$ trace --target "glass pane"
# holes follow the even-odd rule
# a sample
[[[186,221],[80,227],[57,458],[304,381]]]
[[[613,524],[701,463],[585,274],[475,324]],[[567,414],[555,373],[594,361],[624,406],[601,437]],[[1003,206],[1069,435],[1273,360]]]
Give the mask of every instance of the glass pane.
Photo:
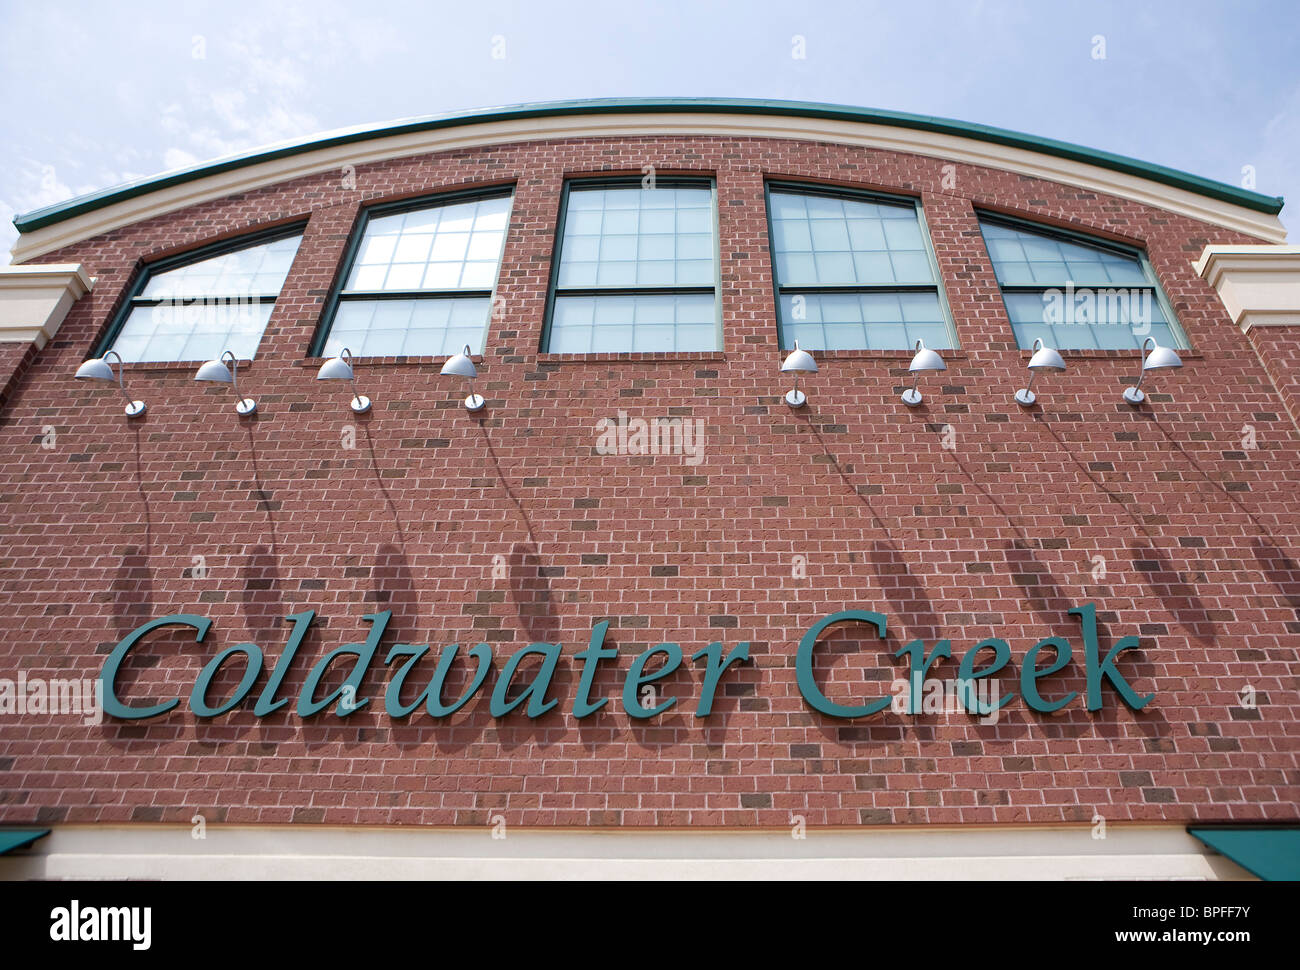
[[[715,321],[715,301],[713,294],[637,294],[612,296],[560,296],[556,298],[547,350],[553,353],[687,351],[715,351],[720,349]]]
[[[790,348],[798,338],[801,348],[809,350],[844,350],[859,349],[910,350],[918,338],[933,349],[951,349],[954,345],[936,291],[910,293],[783,294],[779,306],[782,346]]]
[[[772,190],[770,195],[773,253],[782,286],[829,285],[858,285],[935,282],[916,206],[824,197],[785,190]]]
[[[345,346],[356,356],[441,356],[459,353],[467,342],[474,353],[481,353],[485,342],[491,300],[484,298],[438,298],[400,300],[373,300],[357,299],[340,301],[330,333],[323,350],[324,356],[334,356]]]
[[[1093,288],[1081,287],[1069,292],[1058,287],[1036,292],[1009,292],[1004,294],[1009,316],[1020,347],[1029,348],[1037,337],[1056,349],[1138,349],[1149,335],[1165,346],[1183,347],[1186,343],[1165,318],[1151,288]]]
[[[174,299],[216,296],[278,296],[301,241],[301,235],[286,238],[230,252],[151,275],[140,295],[149,299]]]
[[[712,189],[706,187],[618,188],[571,188],[559,256],[558,284],[559,288],[713,286],[715,281]]]
[[[1063,286],[1068,281],[1080,286],[1114,283],[1144,286],[1149,284],[1140,259],[1099,246],[1091,246],[1081,242],[1070,241],[981,220],[981,227],[997,277],[1002,285],[1024,285]]]
[[[127,363],[148,362],[203,361],[217,358],[228,348],[241,360],[253,358],[272,311],[273,303],[253,303],[236,299],[227,301],[173,302],[133,308],[112,346]]]
[[[344,292],[477,289],[490,290],[495,285],[509,220],[511,197],[503,197],[437,205],[414,211],[369,219]]]

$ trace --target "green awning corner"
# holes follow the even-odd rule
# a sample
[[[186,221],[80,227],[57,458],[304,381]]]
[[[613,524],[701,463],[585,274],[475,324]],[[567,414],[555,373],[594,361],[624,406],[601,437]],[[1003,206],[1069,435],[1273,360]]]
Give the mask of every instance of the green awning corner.
[[[27,845],[49,834],[50,829],[0,829],[0,856],[13,850]]]
[[[1187,831],[1207,846],[1238,864],[1261,879],[1268,881],[1300,881],[1300,825],[1242,825],[1237,826],[1189,826]]]

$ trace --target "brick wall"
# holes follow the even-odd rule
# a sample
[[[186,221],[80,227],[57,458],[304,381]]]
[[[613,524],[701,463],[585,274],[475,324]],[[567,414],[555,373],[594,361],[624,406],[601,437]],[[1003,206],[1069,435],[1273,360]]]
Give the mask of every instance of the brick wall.
[[[1191,265],[1206,244],[1255,240],[1157,209],[1019,175],[957,164],[955,188],[944,191],[941,160],[783,140],[687,137],[531,143],[359,165],[353,192],[337,174],[308,177],[136,224],[42,258],[84,264],[98,282],[18,380],[0,414],[0,676],[95,676],[117,640],[150,617],[193,611],[215,621],[206,642],[164,633],[134,653],[124,684],[133,700],[181,696],[182,708],[156,721],[81,726],[72,717],[0,717],[0,821],[282,822],[564,825],[734,825],[951,823],[1294,818],[1297,798],[1300,503],[1297,429],[1251,344]],[[825,352],[802,412],[783,405],[762,189],[764,176],[827,181],[921,195],[961,344],[916,411],[900,404],[909,354]],[[490,332],[478,386],[490,403],[480,418],[463,411],[464,388],[428,360],[360,362],[357,378],[375,409],[356,419],[339,385],[316,382],[307,349],[362,204],[487,182],[517,185],[499,287],[505,314]],[[717,176],[725,351],[718,354],[564,360],[538,353],[561,181],[568,175],[642,170]],[[1024,412],[1010,397],[1026,376],[975,219],[976,205],[1142,244],[1194,347],[1181,371],[1155,374],[1141,411],[1119,399],[1138,368],[1134,353],[1067,354],[1070,370],[1039,382],[1041,408]],[[128,386],[150,412],[128,423],[115,390],[72,381],[72,373],[107,325],[142,261],[308,214],[307,233],[243,388],[260,402],[256,419],[238,419],[228,389],[191,381],[193,365],[129,368]],[[912,638],[952,638],[955,656],[986,636],[1010,640],[1016,664],[1040,637],[1079,634],[1068,607],[1095,601],[1106,645],[1135,632],[1143,644],[1120,665],[1152,704],[1135,713],[1110,696],[1104,710],[1034,714],[1017,698],[994,725],[961,714],[840,721],[811,711],[795,688],[794,645],[812,622],[840,608],[875,609],[891,617],[887,643],[842,628],[819,654],[819,676],[833,700],[879,696],[904,667],[891,654]],[[323,652],[366,635],[362,614],[392,609],[390,631],[366,682],[371,705],[349,717],[233,714],[198,722],[183,704],[199,668],[220,649],[251,639],[275,662],[285,644],[288,614],[312,608],[318,623],[287,683],[292,691]],[[489,717],[486,693],[450,720],[383,715],[386,652],[393,643],[492,643],[498,659],[539,638],[565,644],[552,693],[562,703],[539,719]],[[725,676],[712,718],[692,717],[702,669],[689,663],[659,683],[679,704],[655,720],[632,721],[616,699],[632,656],[665,639],[691,653],[714,640],[751,643],[752,664]],[[635,416],[703,419],[705,458],[597,456],[596,422],[621,410]],[[569,711],[579,671],[572,658],[603,617],[623,655],[595,684],[611,703],[580,722]],[[1079,664],[1049,680],[1053,693],[1083,689]],[[426,658],[410,681],[422,686],[434,665]]]

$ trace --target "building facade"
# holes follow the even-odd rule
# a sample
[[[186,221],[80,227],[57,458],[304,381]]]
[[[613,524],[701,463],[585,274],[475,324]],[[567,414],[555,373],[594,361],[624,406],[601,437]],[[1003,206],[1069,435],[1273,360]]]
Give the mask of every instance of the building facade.
[[[532,106],[353,131],[175,173],[20,217],[13,265],[0,272],[0,616],[0,825],[50,833],[0,860],[0,876],[453,875],[1246,876],[1252,871],[1212,852],[1189,828],[1295,822],[1300,791],[1297,678],[1300,613],[1300,258],[1277,218],[1281,200],[1076,146],[934,119],[815,105],[715,101],[615,101]],[[235,362],[233,385],[193,378],[226,351]],[[782,372],[798,341],[818,371]],[[937,351],[946,370],[911,371],[919,350]]]

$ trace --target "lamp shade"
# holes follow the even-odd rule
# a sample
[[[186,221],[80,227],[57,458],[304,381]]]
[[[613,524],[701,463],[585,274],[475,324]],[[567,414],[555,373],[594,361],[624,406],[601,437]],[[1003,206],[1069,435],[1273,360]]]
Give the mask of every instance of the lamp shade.
[[[108,350],[101,358],[84,361],[75,372],[75,378],[85,380],[116,381],[127,403],[125,414],[131,418],[141,417],[146,411],[146,404],[140,400],[133,400],[126,391],[123,373],[124,363],[120,355],[115,350]],[[119,368],[115,373],[109,361],[110,357],[115,358]]]
[[[202,364],[195,374],[194,380],[201,381],[224,383],[231,383],[233,378],[229,368],[221,359],[213,359]]]
[[[352,382],[354,378],[354,372],[350,362],[352,354],[349,348],[345,347],[340,350],[339,354],[325,361],[318,370],[317,380],[344,380]],[[370,410],[372,402],[367,396],[354,393],[350,406],[353,412],[357,414],[364,414]]]
[[[74,375],[78,379],[113,381],[117,379],[110,364],[104,358],[97,358],[84,361],[78,368]]]
[[[909,372],[943,371],[947,369],[945,361],[936,351],[926,348],[922,340],[918,339],[916,343],[916,352],[909,367]]]
[[[232,350],[225,350],[218,359],[209,360],[201,365],[195,374],[194,380],[198,381],[230,384],[237,398],[236,411],[242,416],[249,416],[256,412],[256,401],[251,398],[244,398],[239,392],[237,380],[238,362]]]
[[[444,364],[440,372],[443,375],[449,375],[470,378],[477,377],[477,371],[470,356],[470,347],[465,344],[463,352],[450,357]]]
[[[1137,384],[1126,389],[1123,393],[1124,400],[1133,405],[1139,405],[1147,399],[1141,388],[1142,381],[1147,371],[1182,367],[1182,361],[1175,351],[1170,348],[1161,346],[1153,337],[1147,337],[1142,344],[1143,352],[1150,345],[1150,352],[1145,354]]]
[[[1028,367],[1031,371],[1028,386],[1019,390],[1015,393],[1014,398],[1020,405],[1028,407],[1034,404],[1037,400],[1037,396],[1032,389],[1034,379],[1039,371],[1046,370],[1064,371],[1066,366],[1064,361],[1056,350],[1046,346],[1041,338],[1036,338],[1032,344],[1033,352]]]
[[[796,341],[794,349],[786,358],[781,368],[781,372],[807,372],[814,373],[818,372],[818,365],[811,354],[799,348],[798,341]]]
[[[1034,343],[1034,352],[1028,364],[1028,368],[1032,370],[1046,369],[1063,371],[1066,369],[1066,365],[1060,354],[1054,349],[1043,344],[1041,339],[1036,339]]]
[[[1156,344],[1146,357],[1143,364],[1143,371],[1152,370],[1182,367],[1182,361],[1173,349]]]
[[[318,370],[317,380],[353,380],[353,366],[342,356],[336,356],[325,361]]]

